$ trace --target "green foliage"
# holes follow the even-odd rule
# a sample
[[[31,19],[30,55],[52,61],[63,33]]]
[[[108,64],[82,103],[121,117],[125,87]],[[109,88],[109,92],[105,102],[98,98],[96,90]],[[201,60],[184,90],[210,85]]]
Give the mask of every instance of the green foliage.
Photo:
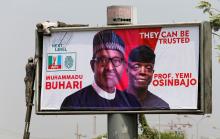
[[[217,45],[215,49],[216,49],[220,50],[220,45]]]
[[[210,22],[214,30],[214,31],[218,31],[220,27],[220,14],[216,14],[210,17]]]
[[[185,138],[184,134],[181,133],[181,134],[174,132],[168,131],[170,132],[160,132],[160,135],[159,132],[156,132],[158,133],[152,136],[148,136],[150,135],[146,136],[148,135],[139,135],[138,139],[184,139]]]
[[[139,114],[139,116],[140,130],[143,132],[139,135],[138,139],[184,139],[185,136],[184,135],[182,132],[175,132],[171,131],[167,132],[160,132],[155,129],[150,128],[150,127],[147,122],[144,114]]]
[[[98,139],[107,138],[107,134],[102,134],[104,135],[100,135],[92,139]]]
[[[203,13],[207,13],[209,15],[210,23],[212,27],[214,30],[214,31],[218,31],[220,28],[220,11],[212,6],[211,3],[210,3],[206,1],[200,1],[197,7],[198,8],[203,10]],[[218,34],[217,36],[219,36]]]
[[[211,4],[209,2],[205,1],[200,1],[199,6],[198,4],[197,8],[202,9],[203,9],[203,13],[207,13],[211,15],[212,15],[211,6]]]
[[[168,131],[170,132],[162,132],[160,136],[161,136],[161,139],[184,139],[184,134],[182,133],[174,132]]]
[[[219,31],[220,27],[220,11],[212,6],[212,4],[206,1],[200,1],[197,7],[198,8],[203,10],[203,13],[207,13],[209,16],[210,23],[212,28],[215,31],[213,32],[212,33],[212,34],[220,38],[220,35],[216,33],[218,32],[216,31]],[[217,44],[216,49],[220,50],[220,45],[218,45]],[[220,56],[218,57],[219,59],[219,63],[220,61]]]
[[[140,130],[141,130],[143,135],[152,136],[155,134],[154,132],[149,126],[146,119],[144,114],[140,114],[137,116],[139,116]]]
[[[140,135],[139,135],[138,139],[184,139],[185,137],[186,136],[182,133],[180,133],[172,131],[162,132],[158,132],[158,131],[154,129],[155,134],[153,135],[142,135],[144,134]]]

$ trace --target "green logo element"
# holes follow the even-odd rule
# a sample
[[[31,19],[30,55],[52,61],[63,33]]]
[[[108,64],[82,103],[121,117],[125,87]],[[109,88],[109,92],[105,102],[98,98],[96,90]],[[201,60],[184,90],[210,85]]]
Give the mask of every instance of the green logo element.
[[[66,56],[65,59],[64,63],[65,61],[65,67],[69,69],[73,67],[73,61],[74,63],[72,56]]]

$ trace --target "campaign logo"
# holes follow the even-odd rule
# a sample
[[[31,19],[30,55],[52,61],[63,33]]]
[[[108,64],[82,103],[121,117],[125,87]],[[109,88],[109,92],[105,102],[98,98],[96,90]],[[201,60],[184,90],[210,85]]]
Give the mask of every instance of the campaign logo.
[[[51,55],[49,56],[48,57],[48,69],[50,70],[52,70],[55,69],[53,70],[62,69],[62,56],[60,55]]]
[[[76,53],[74,52],[70,52],[66,53],[60,53],[56,54],[54,53],[50,53],[48,54],[47,71],[51,71],[49,72],[56,71],[75,71],[76,69]]]
[[[76,52],[67,52],[69,53],[65,53],[63,56],[63,68],[62,69],[66,71],[75,71],[76,69],[76,60],[77,62],[76,58],[77,54],[76,56]]]
[[[65,61],[65,66],[67,69],[71,69],[72,66],[73,68],[73,61],[74,63],[72,56],[66,56],[65,59],[64,63]]]

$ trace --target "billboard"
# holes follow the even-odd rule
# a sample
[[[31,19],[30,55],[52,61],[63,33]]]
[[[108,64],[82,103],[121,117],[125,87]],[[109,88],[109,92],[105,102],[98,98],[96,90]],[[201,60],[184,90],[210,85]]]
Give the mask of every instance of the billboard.
[[[154,26],[145,25],[139,26],[126,26],[93,28],[53,28],[50,36],[41,35],[41,40],[37,43],[42,45],[42,49],[40,52],[42,56],[42,60],[39,68],[37,104],[37,113],[71,114],[72,113],[121,113],[125,112],[138,113],[152,113],[156,112],[163,113],[169,113],[188,112],[186,113],[200,112],[203,105],[203,101],[201,85],[203,78],[201,68],[201,49],[203,49],[201,30],[202,28],[200,23],[193,23],[189,24],[158,25]]]

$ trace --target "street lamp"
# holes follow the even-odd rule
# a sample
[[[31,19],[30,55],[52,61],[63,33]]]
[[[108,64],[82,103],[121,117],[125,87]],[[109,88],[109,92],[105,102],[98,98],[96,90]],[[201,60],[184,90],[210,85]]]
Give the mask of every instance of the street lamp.
[[[196,129],[196,139],[200,138],[199,137],[199,124],[202,120],[206,118],[210,118],[212,116],[208,115],[202,115],[202,116],[198,121],[194,122]],[[194,121],[194,117],[191,117],[187,115],[184,115],[184,118],[189,118]]]

